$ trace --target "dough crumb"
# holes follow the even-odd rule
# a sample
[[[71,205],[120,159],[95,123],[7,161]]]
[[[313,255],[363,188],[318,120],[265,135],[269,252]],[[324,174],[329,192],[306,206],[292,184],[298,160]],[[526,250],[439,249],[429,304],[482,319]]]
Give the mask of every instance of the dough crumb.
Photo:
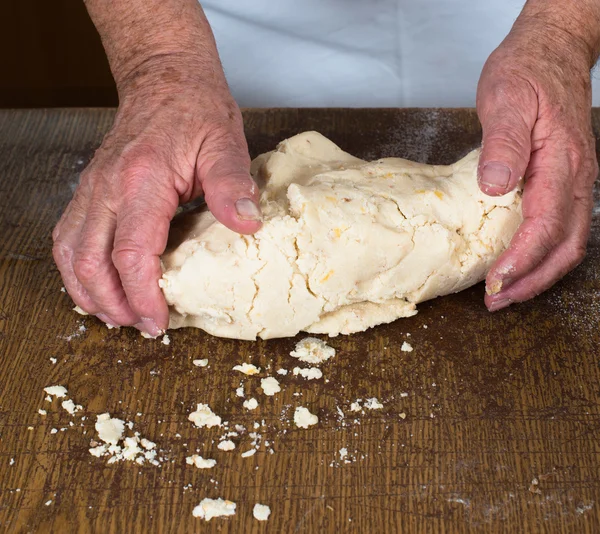
[[[277,374],[284,376],[288,374],[288,370],[282,368],[277,370]]]
[[[214,426],[221,426],[222,419],[214,413],[208,405],[200,403],[198,403],[196,411],[192,412],[188,417],[189,420],[193,422],[196,426],[200,428],[205,427],[210,428]]]
[[[261,379],[261,387],[263,390],[264,394],[268,396],[272,396],[281,391],[280,383],[273,377],[268,377]]]
[[[357,399],[355,402],[351,403],[350,407],[350,411],[354,412],[358,412],[362,411],[362,406],[361,408],[360,402],[363,400],[361,399]]]
[[[256,452],[256,449],[251,449],[241,454],[241,457],[245,458],[253,456]]]
[[[77,412],[82,410],[84,408],[80,405],[76,405],[73,401],[69,399],[70,400],[66,400],[61,403],[62,408],[66,410],[70,415],[74,415]]]
[[[44,392],[51,396],[54,396],[58,398],[62,398],[67,396],[67,389],[62,386],[58,385],[56,386],[51,386],[44,388]]]
[[[190,465],[194,465],[198,468],[203,469],[207,469],[211,468],[215,466],[217,462],[213,459],[205,459],[201,456],[195,454],[186,458],[186,464]]]
[[[317,338],[311,337],[307,337],[297,343],[295,349],[289,353],[291,356],[297,358],[303,362],[315,365],[322,363],[335,355],[335,349],[327,344],[323,341]]]
[[[244,364],[234,366],[233,369],[247,375],[255,375],[260,373],[261,369],[252,364],[242,363]]]
[[[49,358],[52,364],[56,364],[57,363],[57,359],[53,357],[51,357]]]
[[[170,345],[170,339],[168,335],[166,333],[162,338],[161,342],[163,343],[161,344],[168,345],[166,346]]]
[[[111,418],[109,413],[105,413],[97,416],[97,421],[95,424],[95,428],[101,440],[112,445],[116,445],[122,438],[125,426],[124,421],[116,418]]]
[[[243,385],[242,385],[235,389],[236,395],[237,396],[243,398],[245,395],[244,389]]]
[[[323,377],[322,371],[318,368],[303,368],[295,367],[293,370],[293,375],[299,375],[308,380],[319,379]]]
[[[217,446],[217,448],[223,451],[229,451],[233,450],[237,447],[236,446],[234,442],[230,440],[224,440],[226,441],[221,441]]]
[[[413,350],[413,349],[412,345],[405,341],[404,341],[401,347],[401,351],[406,352],[412,352]]]
[[[83,309],[78,306],[75,306],[72,310],[83,316],[85,316],[89,315],[88,313],[83,310]]]
[[[258,407],[258,403],[256,399],[254,397],[243,402],[243,407],[249,410],[253,410],[257,408]]]
[[[385,406],[379,402],[377,398],[369,398],[371,399],[366,399],[364,406],[366,408],[372,410],[381,409]]]
[[[221,499],[223,498],[213,499],[205,498],[193,509],[192,516],[200,518],[209,521],[213,518],[218,517],[222,517],[235,515],[236,511],[236,503],[226,500]]]
[[[302,428],[307,428],[318,423],[318,417],[310,412],[307,408],[303,407],[297,407],[294,414],[294,421],[297,427]]]
[[[194,365],[198,367],[206,367],[208,364],[208,359],[196,359],[192,361],[193,365]]]
[[[271,510],[269,506],[258,503],[254,505],[253,514],[254,518],[260,521],[267,521],[271,513]]]

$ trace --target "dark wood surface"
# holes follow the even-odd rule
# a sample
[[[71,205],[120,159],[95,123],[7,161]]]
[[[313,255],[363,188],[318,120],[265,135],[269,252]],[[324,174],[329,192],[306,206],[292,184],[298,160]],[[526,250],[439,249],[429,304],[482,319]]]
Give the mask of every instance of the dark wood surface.
[[[221,340],[190,329],[171,332],[171,345],[141,338],[133,329],[107,330],[95,318],[75,315],[52,260],[50,232],[114,115],[112,110],[0,111],[0,532],[399,532],[422,533],[493,532],[600,532],[600,207],[597,201],[587,261],[537,300],[491,315],[483,307],[483,285],[421,305],[417,316],[351,336],[331,339],[338,354],[323,366],[326,382],[279,376],[284,391],[270,399],[259,391],[259,380],[231,371],[236,363],[251,362],[268,369],[292,368],[293,338],[252,343]],[[252,155],[273,148],[278,140],[307,129],[317,129],[351,152],[365,158],[396,155],[427,162],[450,163],[478,144],[481,133],[472,110],[249,110],[244,113]],[[157,443],[167,461],[159,467],[120,463],[111,465],[88,454],[96,414],[106,412],[135,423],[135,428]],[[274,455],[263,446],[252,458],[240,458],[250,439],[242,438],[235,452],[216,450],[219,429],[196,429],[186,418],[198,402],[205,402],[232,424],[266,423],[258,432],[273,444]],[[223,497],[237,502],[236,516],[207,522],[192,517],[192,509],[205,497]],[[73,399],[84,406],[85,421],[69,416],[57,402],[44,402],[44,386],[63,384]],[[308,430],[295,429],[288,421],[295,405],[305,405],[320,417],[319,425]],[[352,400],[377,396],[385,408],[356,416],[347,410]],[[246,411],[234,391],[242,378],[261,406],[254,412]],[[186,466],[184,458],[196,450],[219,463],[212,471]],[[273,514],[266,524],[251,518],[255,501],[270,505]],[[340,466],[338,451],[345,446],[353,460]],[[202,369],[191,364],[195,358],[209,358],[210,368]],[[415,351],[401,352],[402,340],[409,340]],[[344,427],[335,412],[338,405],[346,414]],[[600,112],[594,111],[594,128],[600,133]]]

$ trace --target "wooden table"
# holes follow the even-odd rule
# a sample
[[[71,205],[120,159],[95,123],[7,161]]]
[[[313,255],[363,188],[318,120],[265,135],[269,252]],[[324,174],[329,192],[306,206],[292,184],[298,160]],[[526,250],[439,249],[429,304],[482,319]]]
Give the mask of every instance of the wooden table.
[[[108,330],[93,318],[76,315],[52,261],[50,232],[77,184],[78,177],[112,122],[113,110],[1,111],[0,120],[0,532],[297,532],[385,532],[436,533],[474,532],[600,532],[600,208],[597,202],[588,259],[574,272],[537,300],[491,315],[483,308],[483,285],[421,305],[417,316],[356,335],[331,339],[338,354],[323,366],[325,381],[278,375],[284,391],[269,399],[259,391],[259,379],[231,371],[235,363],[252,362],[273,374],[277,368],[292,369],[293,339],[253,342],[224,341],[190,329],[170,332],[171,345],[142,338],[132,329]],[[248,110],[245,115],[251,155],[270,149],[281,139],[307,129],[317,129],[349,151],[365,158],[400,155],[421,161],[449,163],[477,145],[481,133],[473,110]],[[110,465],[88,453],[96,415],[105,412],[132,422],[141,434],[157,443],[165,460],[159,467],[123,462]],[[254,457],[241,458],[251,439],[242,435],[234,452],[222,452],[215,447],[223,429],[198,429],[186,418],[198,402],[206,402],[231,425],[261,423],[262,446]],[[223,497],[237,502],[236,516],[207,522],[192,517],[192,509],[205,497]],[[62,384],[85,410],[72,418],[57,401],[45,402],[44,386]],[[307,430],[293,428],[288,419],[299,404],[319,415],[319,425]],[[256,412],[245,410],[233,391],[241,382],[261,402]],[[358,414],[349,411],[351,401],[377,396],[385,408]],[[219,462],[214,469],[202,470],[185,464],[185,457],[196,451]],[[255,502],[270,505],[273,514],[266,524],[251,518]],[[192,359],[209,358],[209,368],[194,367]],[[404,339],[413,344],[413,353],[399,350]],[[600,133],[600,111],[594,111],[594,129]],[[339,460],[342,447],[348,450],[348,463]]]

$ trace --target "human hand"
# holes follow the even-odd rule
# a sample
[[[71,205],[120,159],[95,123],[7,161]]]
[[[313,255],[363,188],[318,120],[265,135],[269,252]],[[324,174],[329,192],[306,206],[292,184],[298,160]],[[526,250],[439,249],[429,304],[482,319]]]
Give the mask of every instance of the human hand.
[[[489,58],[483,70],[478,87],[477,109],[483,129],[482,151],[479,166],[479,184],[483,192],[492,195],[502,195],[514,189],[521,178],[525,181],[522,206],[524,218],[509,247],[498,259],[487,275],[485,303],[490,311],[496,311],[513,303],[527,300],[546,290],[583,260],[589,235],[593,202],[592,188],[598,172],[591,122],[591,85],[590,81],[591,51],[570,34],[536,20],[525,20],[515,26],[507,38]]]
[[[171,57],[163,55],[149,60],[118,84],[121,103],[112,128],[81,177],[79,186],[53,233],[53,255],[69,294],[82,309],[113,325],[132,325],[156,337],[168,326],[168,308],[157,282],[161,275],[160,257],[166,246],[170,222],[178,206],[204,194],[208,207],[219,221],[236,232],[247,234],[256,232],[261,226],[258,204],[258,189],[249,174],[250,161],[240,111],[230,94],[222,72],[214,69],[211,76],[200,75],[197,58],[178,55]]]

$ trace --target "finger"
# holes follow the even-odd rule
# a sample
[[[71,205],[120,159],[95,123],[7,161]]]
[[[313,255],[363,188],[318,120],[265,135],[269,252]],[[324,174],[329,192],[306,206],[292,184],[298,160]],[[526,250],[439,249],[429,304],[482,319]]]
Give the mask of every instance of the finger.
[[[129,305],[118,274],[111,257],[116,226],[116,215],[100,201],[92,202],[87,215],[73,259],[73,269],[78,279],[98,310],[96,315],[101,314],[100,318],[116,326],[132,325],[140,322],[140,317],[133,312]]]
[[[516,82],[510,83],[503,81],[497,83],[498,75],[490,74],[484,69],[477,93],[477,108],[483,131],[482,146],[478,169],[478,180],[480,188],[484,193],[492,196],[503,195],[514,189],[519,181],[525,174],[529,162],[531,150],[531,133],[537,117],[537,96],[529,84]]]
[[[547,289],[582,262],[584,258],[591,225],[591,197],[584,197],[575,200],[573,217],[571,218],[569,232],[567,238],[548,254],[540,264],[528,274],[503,291],[495,295],[486,295],[485,301],[490,311],[497,311],[515,302],[521,302],[533,298]]]
[[[52,252],[54,260],[58,268],[66,290],[76,305],[88,313],[94,314],[99,311],[96,305],[78,279],[73,268],[73,261],[75,248],[80,238],[81,230],[85,221],[85,207],[87,203],[84,197],[76,193],[51,235],[54,239]]]
[[[178,206],[178,196],[176,190],[161,186],[167,181],[153,179],[148,169],[143,169],[135,172],[133,178],[124,180],[128,184],[123,194],[123,200],[118,213],[112,260],[117,270],[130,307],[140,317],[142,325],[137,326],[153,336],[160,335],[168,326],[168,308],[158,282],[162,275],[160,256],[166,247],[170,222]]]
[[[488,294],[496,294],[525,276],[536,268],[549,253],[562,242],[565,235],[565,225],[572,210],[573,195],[570,185],[572,181],[569,177],[573,175],[568,155],[565,151],[552,145],[547,146],[533,153],[523,195],[522,207],[524,219],[506,251],[500,256],[487,275],[486,286]]]
[[[204,193],[207,204],[216,219],[229,228],[239,233],[248,234],[256,232],[262,225],[259,204],[259,189],[249,174],[250,161],[244,136],[226,132],[222,134],[213,134],[206,139],[197,163],[197,175]]]

